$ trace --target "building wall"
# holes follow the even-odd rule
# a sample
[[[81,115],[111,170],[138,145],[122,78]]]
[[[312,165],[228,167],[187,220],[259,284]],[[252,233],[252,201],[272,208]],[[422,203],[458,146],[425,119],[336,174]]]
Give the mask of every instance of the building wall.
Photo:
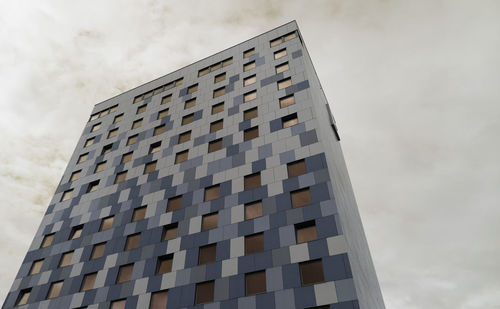
[[[9,293],[3,308],[13,308],[21,292],[31,288],[27,308],[108,308],[113,300],[126,299],[126,308],[148,308],[153,292],[168,290],[168,308],[306,308],[325,305],[335,309],[360,308],[384,308],[338,142],[332,140],[329,121],[321,109],[326,103],[308,55],[299,36],[270,48],[271,40],[298,30],[296,23],[292,22],[96,105],[92,114],[113,108],[110,113],[88,122]],[[301,263],[320,259],[324,281],[308,285],[302,284]],[[266,292],[249,296],[246,292],[245,274],[265,270]],[[312,220],[315,224],[318,239],[298,244],[295,235],[295,225]],[[197,283],[214,280],[213,302],[195,306]],[[245,236],[263,232],[264,247],[261,252],[245,255]],[[216,262],[198,266],[199,247],[216,243]],[[302,207],[292,208],[291,191],[309,188],[311,201]],[[135,104],[135,97],[181,78],[183,83]],[[172,272],[156,275],[158,256],[173,254]],[[262,217],[245,220],[245,204],[262,200]],[[305,159],[306,173],[289,178],[287,164],[300,159]],[[116,285],[119,267],[134,263],[131,280]],[[215,211],[218,215],[217,228],[202,231],[202,217]],[[244,190],[244,176],[260,172],[261,186]],[[234,59],[230,64],[198,78],[199,70],[229,58]],[[84,275],[96,272],[97,276],[93,289],[80,293]],[[162,242],[164,226],[178,223],[177,238]],[[123,251],[127,236],[141,233],[138,249]],[[51,283],[64,280],[59,298],[46,299]],[[214,185],[220,185],[220,198],[205,201],[205,189]],[[104,257],[90,260],[93,245],[106,242]],[[168,200],[182,195],[181,210],[167,211]],[[282,129],[282,118],[296,113],[299,124]],[[134,209],[147,205],[145,219],[132,223]],[[244,142],[244,131],[258,125],[259,137]],[[58,267],[61,255],[74,249],[70,266]],[[295,104],[280,109],[279,98],[294,95]],[[222,138],[222,149],[208,154],[209,142]],[[254,107],[258,107],[258,117],[244,121],[243,112]],[[100,232],[101,221],[114,215],[112,228]],[[44,258],[40,273],[29,275],[33,262]],[[175,165],[176,153],[189,150],[188,160]],[[276,83],[289,76],[293,85],[278,91]],[[72,228],[83,224],[80,238],[69,240]],[[211,123],[223,118],[223,129],[209,133]],[[44,236],[55,232],[52,245],[41,249]],[[224,112],[211,115],[211,106],[224,101]],[[178,144],[178,135],[191,129],[191,140]],[[275,66],[287,61],[290,69],[276,75]],[[243,79],[254,74],[258,82],[244,88]],[[245,93],[257,90],[257,99],[244,103]],[[145,164],[157,161],[155,172],[144,174]],[[161,150],[149,155],[150,145],[161,140]],[[213,91],[224,85],[227,93],[215,99]],[[273,53],[285,47],[287,56],[275,60]],[[116,174],[127,171],[125,181],[115,185]],[[181,125],[182,117],[193,113],[193,123]],[[133,151],[132,161],[121,164],[122,155]],[[89,183],[99,180],[97,191],[87,193]],[[94,174],[96,163],[107,161],[103,171]],[[196,97],[196,105],[186,110],[183,103]],[[243,65],[253,61],[257,67],[244,73]],[[243,59],[243,52],[255,47],[256,54]],[[224,71],[227,78],[214,84],[214,77]],[[81,169],[81,178],[70,182],[72,173]],[[71,199],[61,201],[64,192],[73,189]],[[162,124],[165,132],[154,137],[154,129]],[[131,129],[133,121],[143,118],[140,128]],[[188,94],[188,86],[198,83],[198,91]],[[137,143],[126,146],[127,139],[136,134]],[[88,160],[77,164],[79,156],[88,152]],[[172,101],[161,105],[162,98],[171,93]],[[169,115],[158,120],[158,113],[167,108]],[[137,108],[145,104],[146,111],[137,115]],[[118,128],[116,136],[108,138],[109,131]],[[101,128],[91,133],[91,127],[100,122]],[[93,136],[95,143],[85,147],[86,141]],[[103,147],[111,144],[109,153],[102,154]],[[114,118],[122,113],[124,118],[113,124]]]

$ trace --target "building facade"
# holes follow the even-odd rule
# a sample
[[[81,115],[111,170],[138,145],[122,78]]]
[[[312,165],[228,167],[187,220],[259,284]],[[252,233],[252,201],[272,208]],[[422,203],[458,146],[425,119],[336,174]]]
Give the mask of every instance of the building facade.
[[[96,105],[6,299],[3,308],[231,308],[291,308],[380,309],[384,305],[340,147],[337,127],[296,23],[291,22]]]

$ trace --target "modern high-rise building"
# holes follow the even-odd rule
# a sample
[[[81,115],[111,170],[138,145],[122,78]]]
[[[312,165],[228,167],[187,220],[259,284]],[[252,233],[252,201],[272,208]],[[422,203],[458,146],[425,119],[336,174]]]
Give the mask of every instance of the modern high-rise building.
[[[288,309],[292,308],[379,309],[384,305],[341,150],[336,124],[296,23],[291,22],[96,105],[78,143],[2,308],[133,308]]]

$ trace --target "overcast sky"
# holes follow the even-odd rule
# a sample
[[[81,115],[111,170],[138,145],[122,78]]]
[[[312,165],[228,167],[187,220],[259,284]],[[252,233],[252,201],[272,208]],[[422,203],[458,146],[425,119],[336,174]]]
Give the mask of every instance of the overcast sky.
[[[297,21],[339,126],[345,156],[387,309],[500,308],[500,105],[500,1],[421,0],[417,1],[261,1],[109,1],[47,1],[1,0],[0,5],[0,206],[0,304],[4,300],[92,109],[94,104],[292,20]]]

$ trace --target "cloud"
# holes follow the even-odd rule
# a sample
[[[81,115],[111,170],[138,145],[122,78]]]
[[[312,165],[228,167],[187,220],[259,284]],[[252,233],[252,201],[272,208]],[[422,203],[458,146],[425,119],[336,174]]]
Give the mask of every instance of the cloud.
[[[0,227],[1,267],[0,299],[4,298],[24,256],[94,104],[212,54],[293,19],[297,20],[339,126],[345,155],[387,308],[499,308],[499,268],[500,250],[495,237],[499,232],[500,168],[497,162],[500,152],[497,134],[500,130],[499,83],[499,3],[492,1],[474,3],[463,1],[309,1],[306,7],[302,1],[187,1],[177,2],[145,1],[46,1],[0,1],[0,65],[1,93],[0,196],[3,213]]]

